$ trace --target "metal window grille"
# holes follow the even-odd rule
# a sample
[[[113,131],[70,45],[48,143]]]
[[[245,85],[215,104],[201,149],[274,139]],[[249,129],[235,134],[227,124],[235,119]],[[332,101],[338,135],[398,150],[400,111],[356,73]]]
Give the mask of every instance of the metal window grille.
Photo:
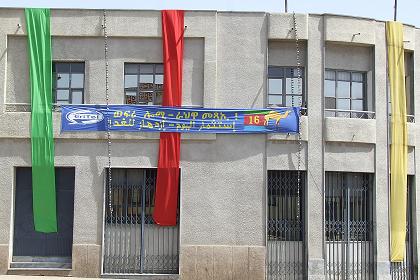
[[[111,189],[106,182],[105,204],[103,274],[177,274],[179,265],[179,234],[178,225],[173,227],[156,225],[152,219],[157,169],[130,169],[112,168],[112,178]]]
[[[268,170],[267,220],[267,275],[268,279],[306,279],[306,263],[304,237],[304,223],[305,219],[304,210],[305,206],[304,201],[306,180],[305,182],[306,172],[288,171],[280,171]],[[301,180],[300,188],[298,188],[298,176],[299,172]]]
[[[141,63],[143,64],[127,63],[126,62],[124,72],[124,81],[125,103],[128,104],[135,104],[158,105],[162,105],[163,89],[163,64]]]
[[[374,275],[373,226],[373,174],[361,173],[326,172],[325,191],[325,221],[326,255],[327,256],[326,265],[327,279],[373,279]]]
[[[404,261],[400,263],[391,263],[391,273],[392,279],[397,280],[409,280],[416,279],[417,272],[416,269],[416,250],[415,233],[415,229],[413,217],[413,213],[415,216],[415,195],[414,180],[414,176],[408,176],[407,181],[407,200],[406,241]]]

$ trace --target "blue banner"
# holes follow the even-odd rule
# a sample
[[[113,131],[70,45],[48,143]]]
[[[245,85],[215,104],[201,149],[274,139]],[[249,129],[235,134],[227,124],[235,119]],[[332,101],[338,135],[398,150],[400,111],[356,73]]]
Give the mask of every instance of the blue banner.
[[[62,113],[61,121],[62,123],[62,131],[106,131],[109,123],[109,131],[142,132],[169,132],[192,133],[223,133],[227,134],[246,133],[299,133],[299,127],[300,107],[295,107],[268,109],[212,109],[188,107],[172,107],[129,105],[110,105],[108,110],[106,105],[61,105]]]

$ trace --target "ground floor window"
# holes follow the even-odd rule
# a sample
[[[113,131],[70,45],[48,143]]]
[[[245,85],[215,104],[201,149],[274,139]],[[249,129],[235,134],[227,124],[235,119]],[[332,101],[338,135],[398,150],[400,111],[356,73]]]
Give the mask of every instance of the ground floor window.
[[[374,249],[373,235],[374,231],[373,222],[373,190],[374,178],[373,174],[365,173],[335,172],[326,172],[325,189],[325,227],[327,279],[373,279],[374,275]]]
[[[157,170],[153,169],[119,168],[112,168],[111,172],[112,180],[111,186],[106,182],[104,206],[105,210],[104,233],[104,255],[103,270],[104,274],[177,274],[179,263],[179,233],[178,226],[169,227],[156,225],[152,218]]]
[[[267,176],[267,241],[267,275],[268,279],[304,279],[306,274],[306,269],[304,235],[305,207],[304,203],[305,191],[305,172],[289,171],[269,170]]]

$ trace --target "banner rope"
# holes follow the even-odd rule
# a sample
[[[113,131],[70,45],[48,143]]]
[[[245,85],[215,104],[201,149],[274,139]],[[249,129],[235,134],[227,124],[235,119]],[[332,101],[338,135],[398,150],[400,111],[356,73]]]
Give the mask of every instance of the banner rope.
[[[293,12],[293,28],[295,40],[296,49],[297,83],[297,92],[301,92],[302,90],[302,83],[300,82],[302,78],[301,67],[300,51],[298,34],[296,16]],[[297,175],[297,196],[300,197],[301,179],[301,161],[302,141],[301,126],[302,122],[301,120],[301,116],[299,116],[299,120],[298,143],[298,152]],[[292,92],[292,106],[295,107],[294,88],[295,90],[294,70],[292,70],[291,88]],[[298,198],[297,203],[297,219],[300,220],[300,202]],[[297,104],[302,107],[302,104],[304,95],[303,91],[301,94],[301,104]]]
[[[108,50],[108,42],[107,23],[106,10],[103,10],[103,24],[104,46],[104,51],[105,73],[105,82],[106,104],[107,112],[109,112],[109,73]],[[109,198],[108,205],[112,220],[112,188],[111,183],[112,183],[111,160],[111,142],[110,131],[111,121],[107,113],[107,121],[106,128],[107,142],[108,164],[108,196]]]

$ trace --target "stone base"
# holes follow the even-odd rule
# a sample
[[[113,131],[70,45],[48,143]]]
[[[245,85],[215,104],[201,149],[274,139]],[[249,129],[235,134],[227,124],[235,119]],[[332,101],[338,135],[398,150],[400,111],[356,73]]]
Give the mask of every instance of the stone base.
[[[180,247],[180,275],[182,280],[210,279],[219,280],[240,280],[244,279],[265,280],[265,256],[266,252],[265,247],[261,246],[187,246]]]
[[[386,261],[378,261],[377,264],[377,279],[385,280],[389,280],[391,279],[390,262]]]
[[[9,248],[8,244],[0,244],[0,275],[6,274],[8,270],[9,262]]]
[[[313,280],[318,280],[325,279],[324,268],[324,259],[309,259],[308,262],[308,279]]]
[[[101,246],[94,244],[73,244],[72,261],[73,265],[72,272],[72,276],[81,277],[92,278],[96,278],[100,277],[100,273],[101,269],[100,270],[101,260]]]

